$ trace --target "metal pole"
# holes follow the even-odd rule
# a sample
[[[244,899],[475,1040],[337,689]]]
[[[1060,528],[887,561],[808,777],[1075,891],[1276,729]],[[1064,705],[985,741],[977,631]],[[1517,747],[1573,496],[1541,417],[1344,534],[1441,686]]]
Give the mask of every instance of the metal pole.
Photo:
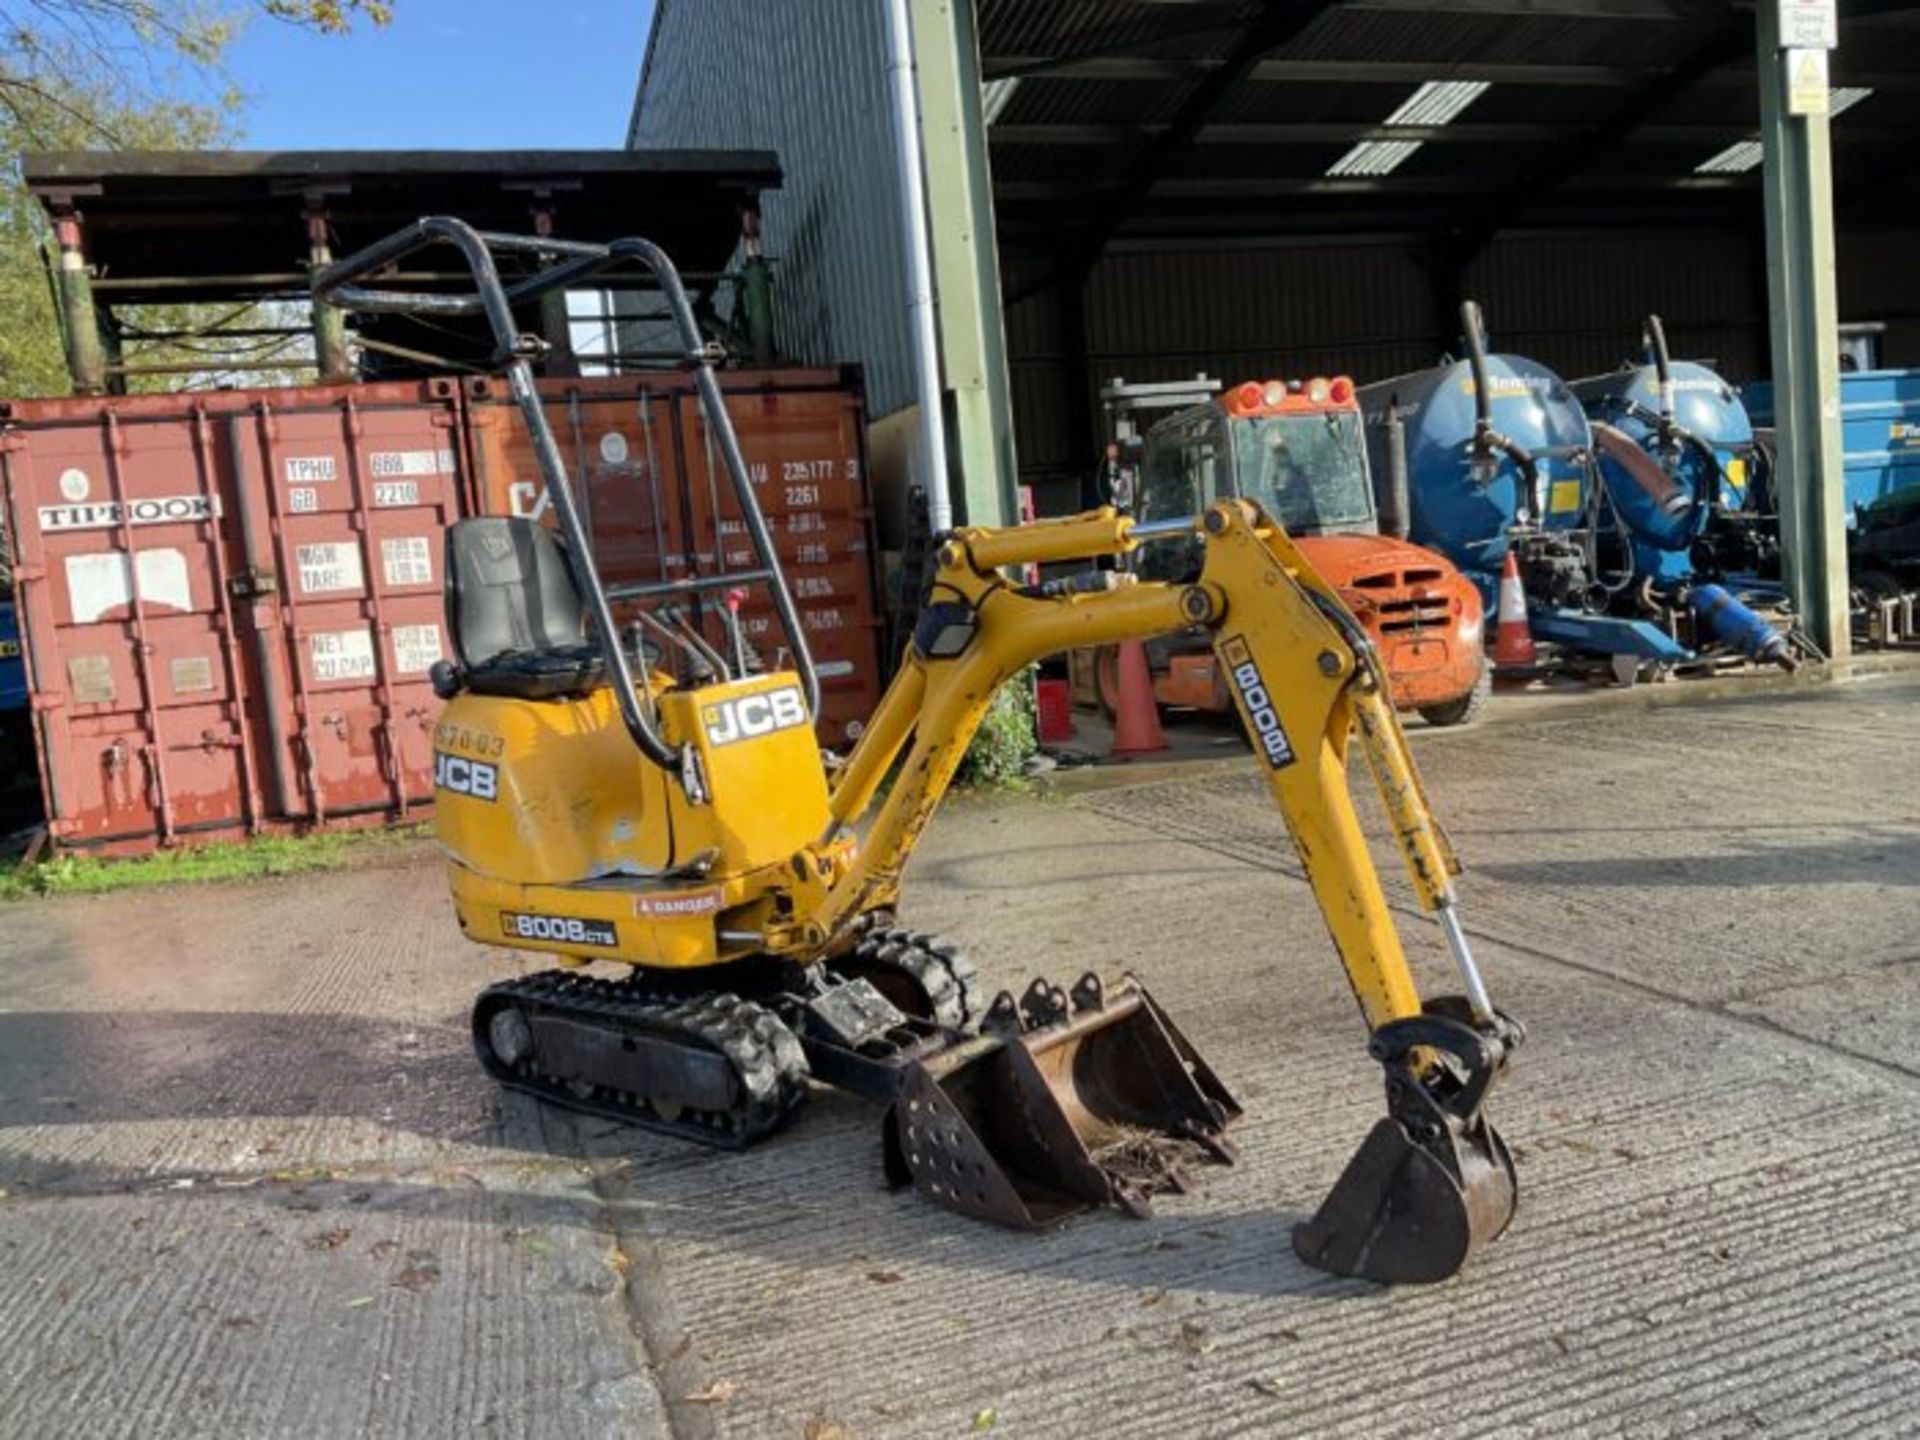
[[[908,278],[908,311],[912,329],[916,385],[921,419],[922,465],[931,533],[937,536],[953,527],[949,484],[939,342],[932,279],[932,263],[925,218],[925,184],[921,154],[908,0],[888,0],[889,63],[901,205],[900,215]]]
[[[91,287],[92,279],[84,251],[82,223],[78,210],[67,209],[55,215],[55,228],[58,251],[58,287],[61,327],[65,339],[70,377],[76,395],[101,394],[106,388],[106,359]]]
[[[1764,202],[1772,360],[1778,445],[1777,494],[1785,575],[1793,602],[1808,633],[1829,657],[1850,654],[1850,613],[1840,415],[1837,306],[1825,49],[1784,49],[1778,0],[1758,3],[1756,70],[1759,78],[1764,154]]]
[[[747,210],[742,216],[742,239],[744,262],[738,303],[744,322],[743,328],[750,357],[755,367],[768,368],[775,360],[772,274],[770,265],[763,252],[761,217],[757,210]]]
[[[539,301],[540,329],[549,347],[542,364],[543,373],[549,378],[579,378],[581,370],[572,342],[572,322],[567,290],[562,287],[543,294]],[[536,194],[536,202],[531,209],[535,233],[543,238],[555,235],[554,212],[548,194]],[[547,257],[541,256],[542,264],[546,263]]]
[[[347,341],[345,312],[320,300],[311,300],[311,326],[320,378],[327,382],[350,382],[356,377]],[[331,245],[326,211],[322,202],[310,198],[306,212],[310,268],[315,274],[332,263]]]

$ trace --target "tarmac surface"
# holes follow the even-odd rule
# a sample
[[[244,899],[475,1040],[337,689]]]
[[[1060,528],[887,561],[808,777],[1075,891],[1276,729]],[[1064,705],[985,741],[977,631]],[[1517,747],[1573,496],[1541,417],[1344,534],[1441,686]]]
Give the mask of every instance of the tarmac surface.
[[[800,1440],[971,1435],[1913,1435],[1920,1390],[1920,799],[1919,680],[1910,671],[1843,685],[1741,691],[1693,704],[1495,708],[1495,723],[1413,735],[1434,802],[1468,863],[1461,907],[1497,1000],[1530,1030],[1493,1110],[1517,1154],[1523,1201],[1513,1230],[1447,1285],[1390,1291],[1322,1276],[1291,1255],[1288,1227],[1315,1207],[1382,1106],[1351,997],[1251,760],[1227,747],[1226,760],[1071,775],[1051,794],[951,804],[911,870],[906,919],[961,939],[994,982],[1136,970],[1246,1105],[1241,1160],[1142,1221],[1101,1213],[1039,1237],[994,1231],[883,1188],[875,1108],[823,1090],[800,1125],[743,1156],[708,1153],[496,1093],[470,1059],[464,1013],[473,992],[518,964],[459,938],[434,858],[299,880],[13,905],[0,938],[0,1434],[24,1436],[770,1436]],[[1424,985],[1453,989],[1437,935],[1384,864]]]

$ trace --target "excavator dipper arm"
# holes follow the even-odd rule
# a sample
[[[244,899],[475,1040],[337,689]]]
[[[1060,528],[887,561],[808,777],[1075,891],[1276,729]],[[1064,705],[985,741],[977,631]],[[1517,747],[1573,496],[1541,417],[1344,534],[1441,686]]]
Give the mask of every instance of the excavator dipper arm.
[[[1454,911],[1452,849],[1435,823],[1364,633],[1275,522],[1255,505],[1237,500],[1216,505],[1197,521],[1205,559],[1194,584],[1132,583],[1132,576],[1099,571],[1037,587],[1013,583],[1002,567],[1125,554],[1142,542],[1133,523],[1109,511],[1006,530],[960,530],[945,541],[904,666],[834,785],[830,840],[864,815],[889,772],[895,779],[852,866],[824,891],[807,919],[807,944],[827,948],[868,909],[891,904],[904,866],[998,689],[1035,660],[1065,650],[1196,627],[1206,629],[1371,1033],[1370,1051],[1386,1071],[1388,1108],[1315,1217],[1295,1229],[1295,1251],[1322,1269],[1387,1281],[1444,1279],[1509,1222],[1516,1202],[1512,1160],[1483,1113],[1483,1100],[1521,1034],[1489,1001]],[[1355,736],[1370,766],[1419,903],[1436,916],[1463,979],[1465,996],[1422,1002],[1349,793],[1347,764]]]

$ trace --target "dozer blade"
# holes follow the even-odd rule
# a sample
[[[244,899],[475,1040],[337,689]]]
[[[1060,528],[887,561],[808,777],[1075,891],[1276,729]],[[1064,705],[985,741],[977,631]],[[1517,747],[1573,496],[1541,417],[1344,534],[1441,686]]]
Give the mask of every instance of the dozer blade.
[[[1431,1283],[1454,1275],[1480,1247],[1498,1237],[1512,1221],[1517,1201],[1517,1180],[1510,1152],[1480,1107],[1521,1034],[1505,1017],[1477,1028],[1458,999],[1435,1000],[1425,1015],[1384,1025],[1374,1036],[1369,1050],[1385,1066],[1389,1115],[1374,1126],[1312,1219],[1294,1227],[1293,1247],[1304,1262],[1334,1274],[1388,1283]]]
[[[1237,1103],[1149,993],[1130,978],[1110,993],[1089,973],[1070,992],[1037,980],[1018,1005],[1004,992],[992,1005],[979,1035],[907,1069],[888,1117],[885,1141],[889,1179],[960,1213],[1016,1228],[1041,1229],[1084,1209],[1111,1202],[1145,1216],[1153,1194],[1193,1186],[1184,1164],[1197,1154],[1228,1164],[1235,1157],[1222,1129],[1241,1113]]]

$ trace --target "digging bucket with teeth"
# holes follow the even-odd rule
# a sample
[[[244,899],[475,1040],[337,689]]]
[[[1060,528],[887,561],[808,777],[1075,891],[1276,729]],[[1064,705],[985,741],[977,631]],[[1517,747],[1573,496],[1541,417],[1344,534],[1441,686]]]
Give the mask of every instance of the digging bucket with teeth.
[[[1040,1229],[1082,1210],[1110,1202],[1144,1216],[1154,1193],[1191,1188],[1186,1164],[1196,1156],[1231,1164],[1235,1152],[1222,1132],[1241,1110],[1208,1065],[1143,986],[1130,978],[1109,990],[1091,973],[1068,991],[1036,980],[1017,1005],[1009,992],[995,999],[979,1034],[907,1069],[888,1116],[885,1141],[888,1178],[958,1212],[1015,1228]]]

